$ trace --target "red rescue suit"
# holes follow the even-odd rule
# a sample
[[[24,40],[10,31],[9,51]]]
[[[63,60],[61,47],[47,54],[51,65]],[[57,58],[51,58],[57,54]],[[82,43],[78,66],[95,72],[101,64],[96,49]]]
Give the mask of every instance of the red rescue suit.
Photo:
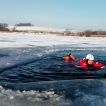
[[[88,62],[88,60],[84,58],[79,61],[79,66],[83,69],[88,69],[97,68],[95,69],[99,68],[98,69],[105,67],[104,66],[102,63],[95,61],[94,61],[92,65],[88,65],[87,60]]]
[[[74,57],[71,53],[71,55],[67,55],[62,58],[67,62],[71,61],[75,61],[75,55]]]

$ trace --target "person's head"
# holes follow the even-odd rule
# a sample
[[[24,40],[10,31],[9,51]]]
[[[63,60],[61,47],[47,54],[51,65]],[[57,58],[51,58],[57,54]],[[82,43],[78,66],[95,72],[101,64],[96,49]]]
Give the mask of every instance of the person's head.
[[[69,54],[69,58],[74,61],[75,61],[75,57],[76,56],[72,55],[71,51]]]
[[[91,65],[94,63],[94,56],[92,54],[88,54],[86,56],[87,62],[90,66]]]
[[[72,51],[71,52],[70,50],[69,55],[72,55]]]

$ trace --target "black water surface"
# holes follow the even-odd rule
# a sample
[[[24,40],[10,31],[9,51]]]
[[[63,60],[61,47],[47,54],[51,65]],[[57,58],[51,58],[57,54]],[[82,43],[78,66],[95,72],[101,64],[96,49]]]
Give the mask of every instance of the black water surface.
[[[106,75],[106,68],[99,70],[89,70],[87,71],[78,69],[73,65],[75,64],[88,53],[92,53],[95,57],[95,59],[105,64],[106,66],[106,49],[104,48],[85,48],[55,47],[37,47],[33,48],[21,48],[1,49],[0,58],[1,59],[0,64],[1,62],[0,69],[0,85],[3,87],[0,87],[0,106],[53,106],[104,106],[106,105],[106,79],[105,81]],[[77,60],[75,63],[67,62],[65,62],[62,58],[62,57],[70,52],[70,49],[75,56],[76,56]],[[6,90],[9,89],[11,90]]]
[[[23,83],[45,81],[65,80],[77,79],[94,78],[105,78],[106,76],[106,68],[99,70],[101,69],[95,70],[87,70],[89,71],[79,69],[75,67],[75,64],[88,53],[92,53],[95,57],[95,59],[101,62],[105,65],[106,65],[106,51],[104,50],[100,51],[100,50],[90,50],[84,49],[86,50],[80,49],[81,50],[75,49],[73,49],[72,52],[76,57],[77,59],[75,63],[67,62],[65,62],[62,58],[62,57],[70,52],[70,50],[64,50],[64,51],[60,49],[60,50],[50,53],[42,54],[40,57],[31,55],[31,53],[32,55],[35,49],[36,53],[45,50],[43,49],[39,48],[37,52],[37,48],[33,48],[27,52],[26,52],[27,54],[23,53],[23,51],[26,51],[28,50],[28,48],[24,49],[17,49],[17,51],[21,51],[22,55],[21,53],[20,60],[19,58],[17,63],[17,60],[14,60],[16,63],[12,65],[4,67],[0,69],[0,82]],[[13,52],[13,56],[12,57],[15,58],[14,56],[19,56],[20,54],[20,53],[17,55],[14,53],[14,49],[11,51]],[[28,54],[29,54],[29,57],[31,58],[28,58]]]

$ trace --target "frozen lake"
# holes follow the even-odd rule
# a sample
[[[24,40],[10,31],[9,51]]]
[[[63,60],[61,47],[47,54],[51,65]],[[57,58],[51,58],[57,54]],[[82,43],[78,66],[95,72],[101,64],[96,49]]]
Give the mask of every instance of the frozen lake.
[[[21,32],[20,34],[14,33],[10,34],[6,33],[2,34],[1,32],[0,37],[0,106],[86,106],[105,106],[106,104],[106,89],[105,91],[106,83],[105,77],[106,75],[106,68],[100,70],[88,71],[84,72],[76,68],[71,64],[63,61],[62,57],[67,54],[71,51],[76,56],[77,60],[84,57],[87,53],[91,53],[95,56],[96,60],[100,61],[106,65],[106,38],[96,38],[76,37],[66,36],[46,35],[22,34]]]

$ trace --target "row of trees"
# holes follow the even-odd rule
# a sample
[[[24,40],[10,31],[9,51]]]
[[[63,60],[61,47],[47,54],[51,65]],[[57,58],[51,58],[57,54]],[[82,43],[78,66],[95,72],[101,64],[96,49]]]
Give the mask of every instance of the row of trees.
[[[78,31],[78,35],[83,36],[91,37],[89,36],[93,35],[97,35],[98,34],[97,31],[85,30],[87,31],[79,32]]]
[[[0,31],[9,31],[8,26],[8,24],[6,23],[0,23]],[[19,24],[15,24],[14,26],[35,26],[31,23],[17,23]]]
[[[8,26],[8,24],[4,23],[0,23],[0,31],[9,31]]]
[[[70,30],[66,30],[65,32],[64,30],[64,35],[77,35],[91,37],[89,36],[95,35],[99,36],[102,35],[106,35],[106,31],[96,31],[88,30],[76,33],[75,33]],[[8,28],[8,24],[6,23],[0,23],[0,31],[10,31]],[[20,23],[13,25],[17,27],[18,26],[35,26],[31,23]],[[14,31],[15,31],[15,30],[14,29]]]
[[[35,26],[31,23],[17,23],[19,24],[15,24],[15,26]]]
[[[85,30],[87,31],[80,32],[77,34],[81,36],[85,36],[89,37],[93,35],[99,36],[102,35],[106,35],[106,31],[97,31]]]

